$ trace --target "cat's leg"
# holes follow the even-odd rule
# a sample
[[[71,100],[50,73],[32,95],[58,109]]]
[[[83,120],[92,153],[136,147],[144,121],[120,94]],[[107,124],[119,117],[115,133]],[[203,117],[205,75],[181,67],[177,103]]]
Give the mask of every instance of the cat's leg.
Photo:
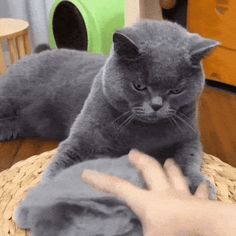
[[[41,183],[45,183],[49,181],[59,173],[63,170],[69,167],[74,164],[91,158],[91,157],[94,152],[94,145],[92,145],[83,138],[82,137],[84,136],[79,134],[75,137],[69,136],[67,139],[60,143],[58,150],[55,156],[44,173],[43,176]]]
[[[16,139],[19,135],[21,131],[20,122],[19,120],[18,111],[16,107],[16,103],[12,100],[2,96],[0,96],[0,141],[4,141],[14,139]]]
[[[203,154],[201,145],[199,140],[196,140],[183,144],[178,147],[175,153],[174,158],[176,162],[181,168],[185,176],[188,178],[190,191],[194,193],[201,182],[202,183],[204,180],[207,184],[209,189],[209,197],[212,199],[216,199],[216,189],[214,185],[205,177],[201,171],[202,158]]]

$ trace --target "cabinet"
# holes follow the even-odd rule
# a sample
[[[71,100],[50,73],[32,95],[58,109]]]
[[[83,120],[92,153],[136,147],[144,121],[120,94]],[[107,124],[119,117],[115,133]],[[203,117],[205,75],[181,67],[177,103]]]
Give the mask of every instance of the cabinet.
[[[190,0],[188,2],[188,9],[187,18],[188,30],[191,32],[198,33],[205,37],[211,38],[220,41],[221,45],[214,51],[214,53],[204,60],[204,66],[206,74],[207,79],[225,83],[226,84],[232,85],[236,86],[236,0]]]

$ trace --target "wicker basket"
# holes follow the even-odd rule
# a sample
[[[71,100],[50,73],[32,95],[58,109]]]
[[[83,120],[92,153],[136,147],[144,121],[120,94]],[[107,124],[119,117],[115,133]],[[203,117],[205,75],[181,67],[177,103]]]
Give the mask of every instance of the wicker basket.
[[[17,236],[29,235],[29,233],[21,230],[17,228],[13,222],[13,213],[15,208],[18,204],[24,197],[28,189],[34,186],[39,182],[42,171],[45,169],[51,157],[55,154],[55,150],[38,155],[34,156],[26,160],[17,163],[10,168],[0,173],[0,236],[14,235]],[[203,170],[210,178],[214,182],[217,187],[218,191],[218,200],[226,202],[236,202],[236,169],[229,165],[221,161],[217,158],[211,155],[205,154],[204,159],[204,163]]]

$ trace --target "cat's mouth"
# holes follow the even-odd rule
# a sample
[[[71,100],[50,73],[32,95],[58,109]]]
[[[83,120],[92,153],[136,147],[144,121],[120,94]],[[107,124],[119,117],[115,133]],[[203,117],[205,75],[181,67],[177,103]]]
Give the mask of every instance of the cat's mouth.
[[[161,120],[170,118],[171,117],[175,114],[174,113],[173,111],[169,112],[161,113],[155,112],[147,114],[143,112],[139,112],[133,111],[133,116],[134,114],[135,119],[145,123],[155,123]]]
[[[141,114],[133,113],[134,114],[134,118],[139,121],[146,123],[155,123],[165,118],[168,118],[168,116],[166,115],[161,114],[161,115],[155,112],[151,113],[153,114],[144,114],[146,113]]]
[[[152,115],[153,116],[142,114],[144,115],[140,115],[134,114],[136,120],[138,120],[145,123],[156,123],[159,119],[160,121],[160,118],[156,116]]]

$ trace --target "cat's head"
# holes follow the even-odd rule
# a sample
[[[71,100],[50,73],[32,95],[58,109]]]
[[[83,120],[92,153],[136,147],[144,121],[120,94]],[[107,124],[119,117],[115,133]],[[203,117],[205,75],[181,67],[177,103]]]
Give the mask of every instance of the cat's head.
[[[103,87],[104,93],[112,105],[117,109],[121,111],[131,111],[136,119],[146,122],[155,122],[160,119],[172,116],[178,110],[187,105],[195,103],[204,86],[204,76],[201,64],[201,60],[214,48],[220,43],[213,40],[204,38],[196,34],[191,34],[177,24],[166,21],[142,21],[132,27],[122,29],[113,34],[113,47],[110,55],[105,65],[103,73]]]

